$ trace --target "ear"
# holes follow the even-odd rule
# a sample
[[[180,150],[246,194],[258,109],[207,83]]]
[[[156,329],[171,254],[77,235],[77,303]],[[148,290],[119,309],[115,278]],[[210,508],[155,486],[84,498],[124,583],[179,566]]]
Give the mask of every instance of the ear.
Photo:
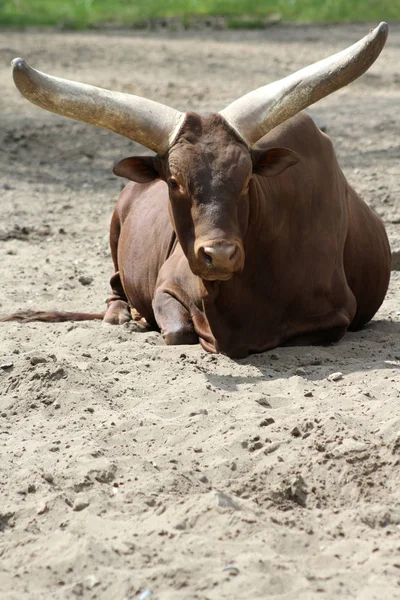
[[[301,160],[299,155],[292,150],[285,148],[272,148],[265,150],[259,149],[252,150],[253,172],[259,175],[265,176],[267,177],[277,175],[283,172],[288,168],[296,164]]]
[[[141,156],[139,157],[132,157],[126,158],[117,163],[113,169],[113,173],[118,176],[140,183],[148,183],[158,178],[159,176],[160,159],[155,156]]]

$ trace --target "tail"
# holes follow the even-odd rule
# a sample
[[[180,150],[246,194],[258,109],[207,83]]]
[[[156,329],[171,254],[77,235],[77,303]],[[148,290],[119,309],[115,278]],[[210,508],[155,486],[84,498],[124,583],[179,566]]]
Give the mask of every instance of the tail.
[[[31,310],[19,312],[2,318],[0,318],[0,322],[17,321],[21,323],[25,323],[37,321],[43,322],[56,323],[72,321],[102,320],[105,314],[106,313],[85,313],[65,312],[49,311],[51,312],[39,311],[29,311]]]

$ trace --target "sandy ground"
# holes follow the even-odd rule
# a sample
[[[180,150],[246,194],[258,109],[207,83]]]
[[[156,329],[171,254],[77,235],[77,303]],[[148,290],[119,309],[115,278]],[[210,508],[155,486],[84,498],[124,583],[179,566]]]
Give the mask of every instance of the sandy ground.
[[[348,335],[335,347],[284,348],[238,361],[206,354],[200,347],[165,347],[159,333],[138,333],[132,325],[113,327],[98,322],[77,324],[0,324],[0,599],[5,600],[111,599],[198,600],[400,599],[400,273],[394,270],[389,292],[380,313],[363,332]],[[0,315],[26,308],[103,311],[112,266],[108,245],[108,225],[122,181],[111,175],[113,163],[142,149],[126,139],[37,110],[16,93],[9,74],[9,61],[20,54],[39,70],[153,98],[180,109],[217,110],[246,92],[353,43],[367,32],[368,25],[333,27],[276,27],[260,32],[229,32],[149,34],[125,33],[0,33],[1,130]],[[400,249],[399,45],[400,29],[392,25],[389,42],[377,64],[363,78],[314,107],[314,114],[326,121],[347,178],[384,219],[394,248]],[[333,382],[331,374],[343,373]]]

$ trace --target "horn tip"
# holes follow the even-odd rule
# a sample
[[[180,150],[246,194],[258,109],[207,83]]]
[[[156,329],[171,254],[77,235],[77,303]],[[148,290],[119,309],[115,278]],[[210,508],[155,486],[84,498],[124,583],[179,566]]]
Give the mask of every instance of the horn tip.
[[[376,27],[375,32],[376,34],[384,36],[386,38],[388,34],[389,30],[389,27],[387,22],[382,22]]]
[[[26,67],[27,66],[25,61],[23,58],[19,58],[19,57],[12,60],[11,64],[13,71],[18,70],[24,70]]]

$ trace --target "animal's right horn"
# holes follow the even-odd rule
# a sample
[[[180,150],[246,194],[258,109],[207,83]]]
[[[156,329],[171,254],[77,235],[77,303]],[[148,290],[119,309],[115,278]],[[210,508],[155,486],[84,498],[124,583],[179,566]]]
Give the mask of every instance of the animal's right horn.
[[[30,67],[23,59],[17,58],[12,61],[14,82],[21,93],[30,101],[40,107],[60,115],[107,129],[140,143],[161,155],[167,151],[184,118],[184,114],[174,109],[159,103],[138,96],[116,92],[76,82],[47,75]]]
[[[383,22],[361,40],[345,50],[309,66],[283,79],[257,89],[238,99],[224,109],[220,113],[237,132],[250,147],[275,127],[322,98],[330,94],[353,81],[365,72],[373,63],[379,55],[386,41],[388,33],[388,24]]]

